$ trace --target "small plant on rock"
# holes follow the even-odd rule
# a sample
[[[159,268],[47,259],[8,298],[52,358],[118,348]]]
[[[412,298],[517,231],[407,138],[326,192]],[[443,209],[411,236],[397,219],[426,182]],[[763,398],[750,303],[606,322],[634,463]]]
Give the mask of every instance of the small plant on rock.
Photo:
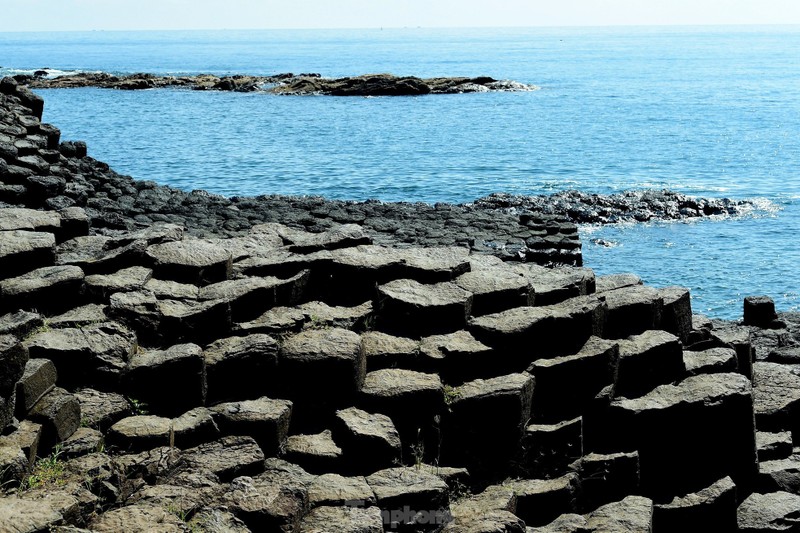
[[[128,397],[127,400],[131,406],[132,411],[136,415],[145,415],[149,414],[148,408],[147,404],[135,398]]]
[[[66,473],[64,464],[59,457],[61,453],[61,446],[57,445],[49,456],[37,460],[30,475],[25,478],[21,485],[21,490],[28,490],[43,487],[64,485],[66,482]]]

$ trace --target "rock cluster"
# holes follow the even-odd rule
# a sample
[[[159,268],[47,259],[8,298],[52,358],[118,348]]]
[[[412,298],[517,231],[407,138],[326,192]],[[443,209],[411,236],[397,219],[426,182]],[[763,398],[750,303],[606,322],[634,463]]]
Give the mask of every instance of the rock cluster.
[[[800,496],[794,437],[800,429],[800,371],[794,359],[800,343],[800,316],[775,314],[767,298],[749,300],[748,323],[769,325],[769,329],[710,320],[692,313],[688,289],[647,287],[634,275],[596,277],[589,268],[509,262],[459,246],[389,247],[377,243],[358,225],[341,225],[316,234],[278,223],[255,224],[235,237],[196,237],[179,225],[163,222],[97,234],[88,206],[54,209],[45,201],[39,209],[0,206],[0,525],[8,531],[233,531],[320,532],[443,531],[448,532],[789,531],[796,527]],[[16,109],[36,107],[41,101],[14,85],[4,123],[23,122]],[[36,136],[38,121],[26,120],[25,133],[5,126],[3,136]],[[20,153],[2,154],[4,178],[17,170]],[[73,183],[68,158],[59,156],[66,187]]]
[[[410,76],[397,76],[390,74],[374,74],[336,78],[326,78],[316,73],[295,75],[290,73],[267,76],[236,75],[220,76],[205,74],[190,76],[162,76],[145,73],[138,73],[127,75],[115,75],[107,73],[83,72],[50,77],[45,69],[32,75],[17,75],[15,79],[34,88],[67,88],[94,87],[125,90],[138,90],[171,87],[182,87],[197,90],[210,90],[244,92],[264,91],[284,95],[377,96],[416,96],[430,94],[446,94],[503,91],[531,91],[537,87],[507,80],[497,80],[490,77],[444,77],[423,79]]]

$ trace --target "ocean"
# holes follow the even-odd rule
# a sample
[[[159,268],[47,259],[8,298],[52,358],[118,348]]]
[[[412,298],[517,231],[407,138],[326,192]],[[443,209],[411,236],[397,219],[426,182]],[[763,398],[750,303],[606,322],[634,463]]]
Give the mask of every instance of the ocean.
[[[545,194],[569,188],[598,193],[647,188],[666,188],[692,195],[756,200],[758,208],[744,217],[702,221],[581,227],[585,263],[599,274],[633,271],[654,286],[680,285],[692,289],[694,311],[721,318],[740,318],[744,295],[772,295],[779,310],[800,310],[800,245],[800,99],[800,26],[732,27],[672,27],[239,31],[0,33],[0,76],[46,68],[66,71],[147,72],[165,74],[266,74],[312,72],[335,76],[383,72],[420,76],[490,76],[537,85],[538,91],[381,98],[349,98],[203,92],[175,89],[128,92],[97,89],[39,90],[45,101],[44,120],[59,127],[65,140],[86,140],[92,156],[108,163],[118,172],[186,189],[204,189],[225,195],[306,194],[353,200],[375,198],[386,201],[467,202],[494,192]]]

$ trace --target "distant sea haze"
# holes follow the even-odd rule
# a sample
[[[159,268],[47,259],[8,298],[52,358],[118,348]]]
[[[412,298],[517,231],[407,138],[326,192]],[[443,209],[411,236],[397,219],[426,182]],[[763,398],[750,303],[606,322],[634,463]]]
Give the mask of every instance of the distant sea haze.
[[[246,74],[318,72],[327,77],[382,72],[421,76],[492,76],[541,86],[534,92],[371,98],[299,97],[175,90],[128,92],[97,89],[40,90],[46,101],[44,119],[60,127],[64,139],[87,140],[91,155],[112,165],[117,171],[186,189],[204,189],[225,195],[308,194],[355,200],[376,198],[387,201],[467,202],[491,193],[542,194],[570,188],[599,193],[646,188],[667,188],[698,196],[757,198],[765,209],[745,218],[715,221],[582,228],[585,260],[598,274],[630,271],[656,286],[678,284],[692,289],[694,311],[731,319],[741,316],[742,298],[749,294],[770,294],[780,310],[799,309],[800,217],[800,71],[797,67],[800,27],[695,27],[687,28],[604,28],[465,30],[389,30],[31,33],[0,34],[0,75],[31,71],[45,67],[67,71]]]

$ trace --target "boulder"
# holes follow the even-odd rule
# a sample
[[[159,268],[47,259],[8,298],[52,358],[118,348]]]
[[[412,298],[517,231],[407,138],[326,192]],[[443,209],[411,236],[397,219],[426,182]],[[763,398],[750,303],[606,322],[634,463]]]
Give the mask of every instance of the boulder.
[[[797,530],[799,522],[797,516],[800,505],[800,495],[793,494],[786,492],[775,492],[768,494],[754,493],[747,497],[737,509],[737,519],[738,531],[744,533],[762,533],[774,531],[790,531]]]
[[[220,433],[210,410],[204,407],[197,407],[186,412],[172,420],[172,444],[180,449],[184,449],[199,445],[216,439],[220,437]]]
[[[81,424],[104,432],[115,423],[123,418],[132,414],[129,402],[120,394],[108,392],[102,392],[92,389],[85,388],[77,390],[74,394],[80,403],[81,409]]]
[[[61,456],[65,458],[70,458],[82,456],[97,452],[103,448],[104,444],[104,438],[102,433],[95,429],[84,427],[79,427],[70,437],[63,441],[61,451]]]
[[[690,493],[704,488],[728,475],[738,484],[746,485],[752,482],[757,471],[752,389],[748,380],[739,374],[728,373],[688,377],[676,385],[662,385],[638,399],[617,399],[610,406],[608,431],[617,437],[617,451],[638,450],[641,470],[641,488],[643,494],[664,497]]]
[[[81,417],[80,404],[75,396],[63,389],[56,387],[42,397],[28,413],[28,417],[31,421],[41,424],[43,429],[41,441],[43,449],[47,449],[51,446],[68,438],[79,428]]]
[[[50,233],[43,233],[21,230],[0,231],[0,278],[7,278],[17,276],[38,268],[53,265],[55,261],[55,236]]]
[[[204,286],[213,283],[230,279],[232,266],[232,253],[220,246],[200,240],[187,239],[189,240],[169,242],[148,247],[146,254],[152,265],[156,278],[165,279]]]
[[[682,347],[678,338],[671,334],[663,331],[653,330],[619,341],[619,363],[616,387],[616,395],[624,397],[633,398],[643,395],[657,386],[679,380],[685,375],[685,368],[683,360]]]
[[[201,348],[193,344],[182,344],[173,346],[165,350],[144,351],[136,354],[131,357],[123,379],[123,387],[129,396],[147,404],[152,412],[170,415],[177,415],[187,410],[204,404],[206,396],[206,377],[205,362]]]
[[[203,353],[205,362],[208,393],[207,400],[210,405],[223,400],[240,400],[257,398],[274,392],[278,382],[277,370],[278,362],[278,344],[272,337],[262,334],[254,334],[243,337],[232,337],[218,340],[207,346]]]
[[[400,279],[378,286],[378,329],[388,332],[415,337],[431,334],[452,332],[464,328],[471,311],[472,294],[451,282],[444,282],[428,285],[424,285],[412,279]]]
[[[289,426],[292,415],[292,402],[285,400],[275,400],[264,397],[256,400],[249,400],[219,404],[211,408],[212,416],[223,435],[249,435],[254,438],[266,456],[275,456],[282,449],[288,435]]]
[[[372,414],[356,408],[348,408],[337,412],[333,432],[334,437],[342,448],[346,460],[350,469],[357,472],[368,473],[391,466],[399,462],[402,456],[402,450],[400,437],[394,424],[388,416],[380,414]]]
[[[452,464],[465,465],[474,474],[488,472],[495,476],[506,469],[517,454],[523,434],[530,417],[534,380],[529,374],[521,373],[484,380],[474,380],[452,390],[448,414],[443,418],[444,429],[442,437],[443,456]]]
[[[48,266],[31,271],[16,277],[0,281],[0,307],[5,310],[36,310],[42,312],[55,312],[64,310],[70,306],[74,306],[84,279],[84,273],[79,267],[71,266]]]

